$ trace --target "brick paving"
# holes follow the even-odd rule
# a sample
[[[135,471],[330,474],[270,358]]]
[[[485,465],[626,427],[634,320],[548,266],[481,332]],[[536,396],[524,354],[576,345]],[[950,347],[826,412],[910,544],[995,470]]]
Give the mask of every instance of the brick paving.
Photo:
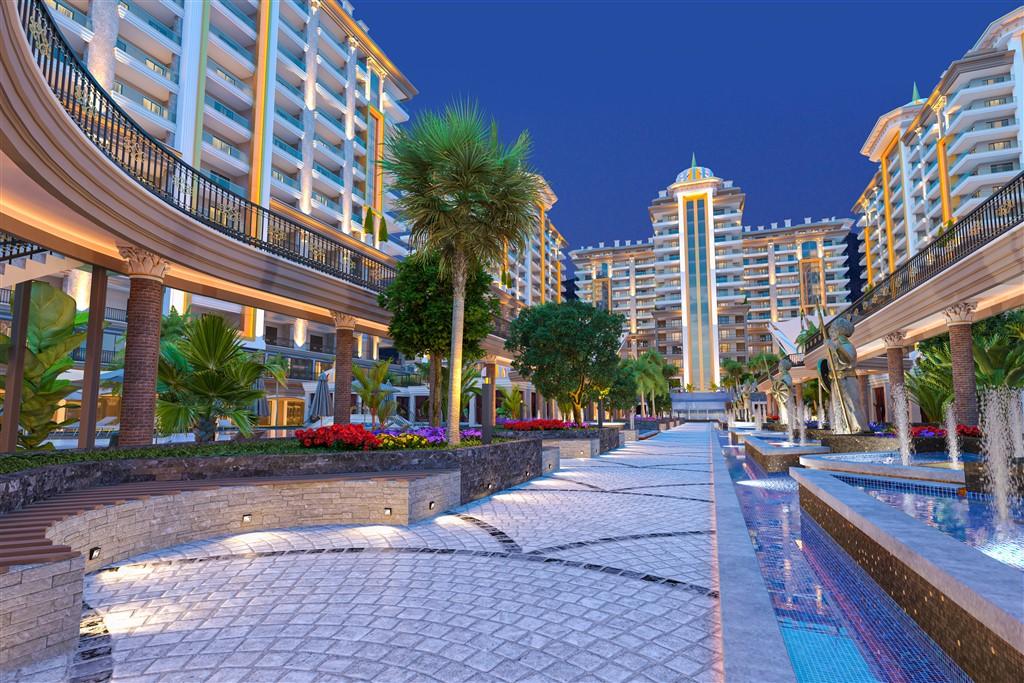
[[[721,680],[717,590],[710,484],[709,427],[688,425],[595,459],[564,461],[562,471],[407,527],[325,526],[247,533],[176,546],[138,557],[86,578],[89,630],[76,673],[85,680],[108,676],[115,681],[691,681]],[[95,633],[101,632],[103,647],[96,648]]]

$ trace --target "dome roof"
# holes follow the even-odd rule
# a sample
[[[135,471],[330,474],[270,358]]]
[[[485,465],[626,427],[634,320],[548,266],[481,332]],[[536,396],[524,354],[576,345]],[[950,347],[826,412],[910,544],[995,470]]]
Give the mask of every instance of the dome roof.
[[[715,177],[713,172],[710,168],[704,167],[694,166],[687,169],[677,175],[676,182],[683,182],[711,178]]]

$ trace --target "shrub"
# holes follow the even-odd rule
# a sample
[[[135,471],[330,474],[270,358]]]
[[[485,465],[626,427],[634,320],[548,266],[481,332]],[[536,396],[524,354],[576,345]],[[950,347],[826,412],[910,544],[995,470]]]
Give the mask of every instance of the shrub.
[[[347,424],[349,425],[335,424],[314,429],[296,430],[296,439],[305,447],[329,447],[344,450],[369,450],[377,448],[380,444],[378,436],[372,432],[368,431],[361,425]]]
[[[504,424],[504,428],[514,431],[534,431],[561,430],[579,428],[582,426],[560,420],[544,419],[534,419],[523,421],[509,421]]]
[[[982,433],[980,427],[960,424],[956,425],[956,434],[961,437],[982,438]]]
[[[911,428],[911,436],[914,438],[944,438],[946,435],[946,430],[938,427],[928,426],[916,426]]]

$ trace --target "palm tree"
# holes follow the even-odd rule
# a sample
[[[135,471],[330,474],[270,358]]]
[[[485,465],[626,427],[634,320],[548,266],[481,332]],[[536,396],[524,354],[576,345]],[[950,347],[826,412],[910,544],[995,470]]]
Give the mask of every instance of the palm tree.
[[[531,147],[529,135],[524,131],[512,145],[504,145],[498,140],[496,124],[488,126],[476,105],[458,102],[439,113],[424,113],[413,125],[401,128],[387,138],[383,167],[393,178],[393,187],[400,191],[399,208],[410,228],[411,243],[439,254],[443,271],[452,279],[453,291],[451,350],[449,357],[448,410],[449,441],[455,446],[460,442],[459,423],[463,333],[466,281],[472,267],[494,268],[504,256],[506,248],[521,248],[535,224],[535,212],[541,189],[539,177],[529,171],[526,164]]]
[[[254,402],[264,396],[265,392],[252,387],[261,376],[271,374],[278,383],[287,383],[283,365],[266,364],[244,350],[238,332],[221,317],[209,313],[183,323],[180,337],[175,342],[162,344],[158,368],[158,396],[156,413],[159,431],[165,434],[193,430],[199,443],[212,441],[216,433],[217,421],[223,418],[231,420],[243,436],[251,436],[254,423],[251,408]]]
[[[476,362],[470,359],[465,359],[460,375],[461,383],[458,395],[460,403],[460,410],[457,422],[461,420],[471,400],[482,393],[481,385],[482,373]],[[449,393],[447,389],[448,376],[442,376],[442,411],[447,410]]]
[[[356,392],[371,414],[371,428],[377,425],[378,419],[382,422],[394,412],[394,406],[388,406],[388,402],[395,403],[386,389],[385,385],[389,379],[390,362],[386,358],[365,370],[357,365],[353,365],[353,376],[359,385]]]
[[[524,400],[523,392],[517,387],[514,386],[510,388],[499,388],[502,398],[500,408],[507,418],[514,420],[520,419]]]

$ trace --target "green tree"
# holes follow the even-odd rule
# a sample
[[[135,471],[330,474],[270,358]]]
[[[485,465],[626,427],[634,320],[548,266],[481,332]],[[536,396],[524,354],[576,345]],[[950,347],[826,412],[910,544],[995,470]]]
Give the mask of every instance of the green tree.
[[[498,389],[501,395],[501,402],[497,412],[510,419],[517,420],[521,418],[524,401],[524,397],[522,392],[516,385],[509,388],[502,387]]]
[[[206,314],[185,322],[180,339],[174,342],[162,344],[158,369],[156,416],[159,431],[165,434],[192,430],[198,443],[213,441],[219,419],[229,419],[243,436],[251,436],[254,427],[253,403],[264,396],[266,392],[252,388],[260,377],[270,373],[281,384],[287,381],[282,365],[262,363],[255,355],[245,351],[237,331],[218,315]]]
[[[782,356],[769,352],[762,352],[752,357],[747,365],[753,373],[758,382],[762,381],[770,376],[771,373],[777,365]]]
[[[721,373],[721,383],[724,388],[734,391],[738,390],[739,388],[747,378],[747,370],[743,363],[731,358],[727,358],[722,361],[720,365]]]
[[[86,332],[76,332],[76,328],[86,322],[87,313],[76,314],[75,300],[47,282],[34,282],[31,288],[29,312],[26,334],[26,348],[19,419],[18,447],[29,450],[52,449],[54,444],[42,445],[52,431],[73,421],[69,419],[58,422],[53,419],[61,404],[75,389],[75,385],[60,376],[74,365],[70,353],[85,341]],[[0,363],[7,364],[11,349],[10,336],[0,334]],[[0,387],[6,388],[6,376],[0,376]]]
[[[428,356],[430,361],[427,371],[429,393],[428,414],[432,426],[440,426],[442,411],[442,374],[443,362],[450,350],[453,313],[453,293],[451,279],[444,276],[440,258],[435,252],[421,251],[399,263],[395,279],[378,298],[380,305],[392,314],[388,329],[396,348],[407,357]],[[478,357],[483,354],[480,344],[493,329],[493,321],[499,312],[498,300],[491,293],[492,278],[483,267],[478,265],[470,271],[466,282],[462,349],[465,357]]]
[[[596,308],[585,302],[576,300],[557,303],[548,303],[524,309],[512,323],[506,348],[516,356],[511,365],[523,376],[530,379],[541,394],[571,402],[574,421],[582,422],[582,406],[614,383],[619,360],[618,351],[624,317]]]
[[[371,414],[371,427],[376,427],[379,420],[383,421],[386,417],[381,418],[381,413],[385,413],[389,416],[394,413],[395,406],[387,405],[395,402],[391,395],[385,388],[389,375],[390,361],[383,359],[366,369],[358,365],[353,364],[353,376],[360,386],[355,391]]]
[[[802,352],[806,350],[806,345],[817,332],[817,328],[813,323],[809,323],[808,326],[803,328],[794,341]]]
[[[387,138],[383,167],[393,178],[392,186],[400,191],[399,208],[410,228],[411,241],[438,254],[442,270],[451,278],[453,294],[448,407],[449,438],[454,446],[460,442],[459,426],[461,373],[463,362],[464,315],[468,274],[478,267],[490,268],[498,264],[508,248],[522,248],[535,224],[536,205],[540,195],[540,179],[526,167],[531,145],[529,135],[524,131],[512,145],[500,143],[495,122],[488,126],[475,104],[453,104],[440,113],[424,113],[410,126],[404,126]]]
[[[635,409],[638,394],[637,369],[633,360],[629,359],[621,359],[618,364],[611,386],[606,397],[609,407],[615,410],[626,411],[631,415]]]

